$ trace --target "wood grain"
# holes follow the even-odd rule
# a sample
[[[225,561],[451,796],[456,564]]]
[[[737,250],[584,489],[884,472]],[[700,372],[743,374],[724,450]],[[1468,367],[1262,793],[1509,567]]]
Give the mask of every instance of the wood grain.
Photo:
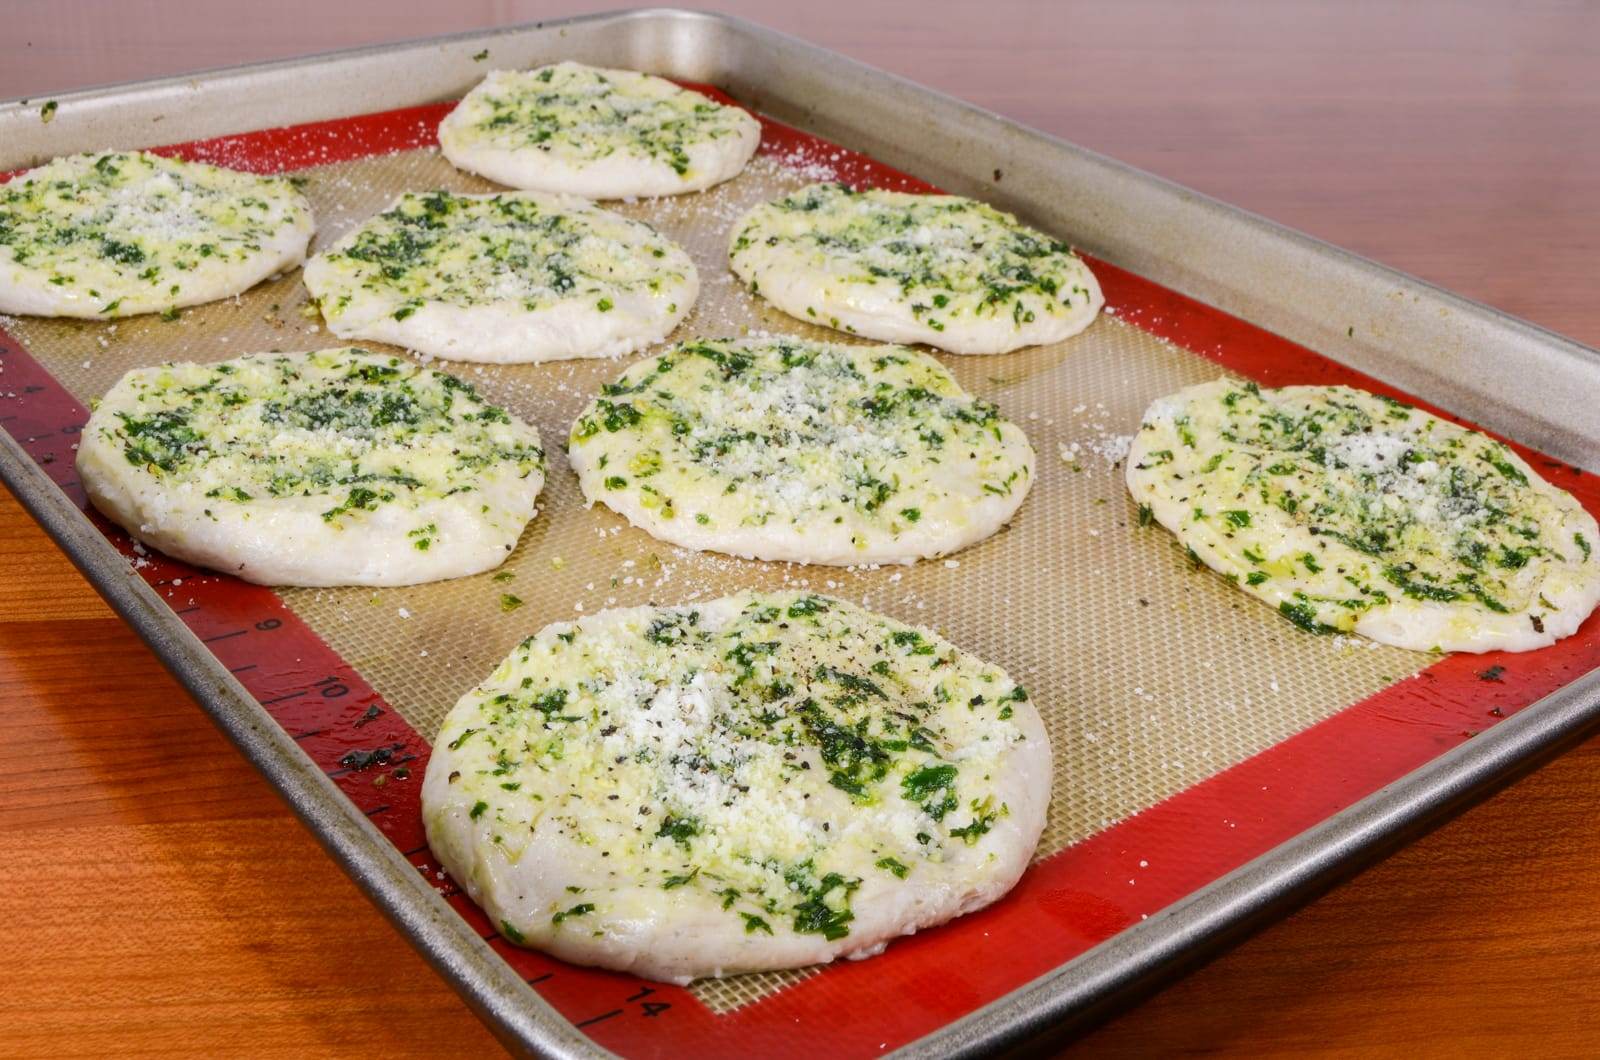
[[[0,492],[0,737],[5,765],[0,770],[0,941],[7,971],[0,1002],[0,1053],[10,1056],[370,1055],[374,1049],[433,1054],[494,1054],[499,1048],[474,1017],[368,903],[122,622],[113,615],[9,494]],[[41,615],[38,585],[47,585],[54,603]]]
[[[749,3],[729,7],[1312,232],[1580,339],[1600,345],[1592,266],[1600,248],[1600,7],[1590,4],[1185,4],[1170,0],[1099,6],[1004,0],[938,10],[906,0],[868,6],[831,0],[807,4]],[[8,1055],[487,1055],[497,1048],[472,1016],[366,902],[9,496],[0,493],[0,943],[8,975],[0,997],[0,1051]],[[1600,1049],[1600,815],[1600,741],[1591,741],[1084,1039],[1071,1051],[1088,1055],[1251,1054],[1595,1055]],[[0,1],[0,96],[44,97],[60,88],[616,6],[460,0],[456,3],[185,0],[164,3]]]

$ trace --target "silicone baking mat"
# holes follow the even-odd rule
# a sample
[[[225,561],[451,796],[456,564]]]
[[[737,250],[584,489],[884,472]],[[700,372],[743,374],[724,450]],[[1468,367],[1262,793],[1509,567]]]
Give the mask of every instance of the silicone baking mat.
[[[1041,458],[1033,492],[1008,530],[952,558],[908,567],[843,569],[757,563],[688,552],[656,541],[602,508],[586,509],[561,447],[578,410],[625,365],[610,361],[524,366],[444,365],[539,427],[552,464],[539,515],[500,573],[401,589],[265,590],[146,554],[101,522],[138,570],[353,800],[541,994],[602,1045],[633,1056],[695,1050],[708,1055],[869,1054],[906,1043],[981,1007],[1319,821],[1600,663],[1600,621],[1551,649],[1525,655],[1438,658],[1344,637],[1309,636],[1191,562],[1161,527],[1139,527],[1122,481],[1122,457],[1151,399],[1224,373],[1273,385],[1337,382],[1394,392],[1329,360],[1094,260],[1108,309],[1087,332],[1065,343],[994,357],[941,357],[968,389],[994,401],[1027,431]],[[677,603],[781,585],[831,593],[938,631],[1015,675],[1044,716],[1057,754],[1053,803],[1035,864],[1014,893],[990,909],[897,943],[870,961],[674,987],[571,966],[503,942],[432,861],[423,841],[416,794],[429,743],[447,709],[519,641],[548,622],[616,606]],[[338,345],[309,305],[298,271],[167,322],[151,315],[108,324],[12,318],[0,349],[0,421],[80,504],[71,451],[87,405],[132,366]],[[262,172],[295,171],[317,211],[319,249],[408,189],[491,190],[492,185],[454,170],[436,152],[435,130],[449,103],[175,146],[170,152]],[[653,224],[690,251],[701,274],[702,298],[674,338],[772,332],[848,341],[780,314],[746,293],[725,268],[728,227],[749,206],[817,179],[927,192],[928,184],[766,119],[761,153],[742,176],[705,194],[609,205]],[[1594,477],[1523,451],[1545,475],[1600,511]]]

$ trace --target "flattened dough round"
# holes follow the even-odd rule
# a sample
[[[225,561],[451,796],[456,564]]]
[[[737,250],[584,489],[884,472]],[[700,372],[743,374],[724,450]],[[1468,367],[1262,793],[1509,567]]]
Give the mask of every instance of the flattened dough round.
[[[1352,631],[1396,647],[1441,651],[1531,650],[1573,633],[1600,601],[1600,539],[1595,519],[1502,443],[1388,398],[1341,386],[1299,386],[1273,390],[1221,380],[1185,389],[1150,406],[1128,456],[1127,481],[1134,498],[1208,565],[1312,632]]]
[[[747,593],[697,605],[621,609],[547,627],[524,642],[448,715],[434,745],[421,796],[431,849],[509,940],[573,961],[674,981],[806,965],[879,952],[889,941],[989,904],[1011,889],[1025,868],[1043,828],[1051,783],[1052,751],[1038,714],[1011,678],[932,634],[826,596]]]
[[[750,114],[652,75],[565,62],[528,71],[493,70],[442,122],[438,132],[442,152],[453,165],[512,187],[570,194],[597,199],[661,196],[702,190],[736,176],[751,158],[760,141],[760,125]]]
[[[355,349],[332,349],[308,354],[259,354],[213,364],[171,364],[129,371],[100,402],[83,431],[76,464],[93,505],[138,539],[170,555],[257,583],[277,585],[404,585],[477,573],[503,563],[533,515],[545,472],[537,430],[481,399],[467,383],[410,362]]]
[[[304,280],[333,332],[341,337],[382,341],[450,360],[510,363],[621,356],[663,339],[690,310],[698,293],[698,275],[687,253],[649,227],[575,198],[519,192],[472,196],[439,191],[406,194],[307,264]]]
[[[657,538],[692,549],[724,552],[747,558],[836,565],[903,563],[954,552],[991,535],[1012,518],[1031,487],[1036,456],[1023,431],[990,404],[966,393],[943,366],[926,354],[895,346],[847,346],[776,338],[690,342],[631,366],[575,421],[567,450],[587,500],[602,502]]]
[[[1065,243],[1023,225],[1013,216],[965,197],[870,190],[857,192],[838,184],[816,184],[753,209],[734,226],[729,255],[731,269],[754,291],[791,316],[869,338],[895,342],[919,342],[959,354],[995,354],[1066,339],[1088,327],[1105,301],[1093,274]]]
[[[107,152],[64,157],[22,174],[0,188],[0,313],[102,319],[180,308],[229,297],[302,262],[314,227],[310,205],[288,180],[148,154]]]

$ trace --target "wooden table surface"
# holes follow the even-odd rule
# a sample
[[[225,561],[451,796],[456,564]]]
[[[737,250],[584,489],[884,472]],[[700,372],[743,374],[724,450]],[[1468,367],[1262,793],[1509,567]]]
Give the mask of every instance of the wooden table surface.
[[[1003,0],[943,10],[921,0],[872,5],[818,0],[731,8],[1288,223],[1596,346],[1600,344],[1600,303],[1593,295],[1600,231],[1600,12],[1593,4],[1064,4]],[[489,1035],[323,854],[269,790],[7,494],[0,491],[0,953],[0,1052],[9,1055],[484,1055],[498,1050]],[[1600,740],[1591,741],[1080,1041],[1081,1053],[1143,1055],[1183,1052],[1576,1055],[1600,1054]],[[78,2],[0,0],[0,99],[85,85],[616,6],[472,0]]]

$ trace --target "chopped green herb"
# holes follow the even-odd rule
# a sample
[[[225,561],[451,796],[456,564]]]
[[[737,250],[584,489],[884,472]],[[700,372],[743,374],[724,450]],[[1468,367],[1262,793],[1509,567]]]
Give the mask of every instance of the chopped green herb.
[[[564,911],[556,913],[552,918],[552,924],[559,924],[568,919],[586,915],[594,911],[596,907],[593,903],[580,903]]]
[[[1336,627],[1322,623],[1317,619],[1315,611],[1306,603],[1285,600],[1280,603],[1279,611],[1298,627],[1307,632],[1315,634],[1330,634],[1339,632]]]
[[[687,849],[690,840],[701,833],[701,824],[697,818],[689,817],[681,817],[668,813],[656,833],[657,837],[666,837]]]

